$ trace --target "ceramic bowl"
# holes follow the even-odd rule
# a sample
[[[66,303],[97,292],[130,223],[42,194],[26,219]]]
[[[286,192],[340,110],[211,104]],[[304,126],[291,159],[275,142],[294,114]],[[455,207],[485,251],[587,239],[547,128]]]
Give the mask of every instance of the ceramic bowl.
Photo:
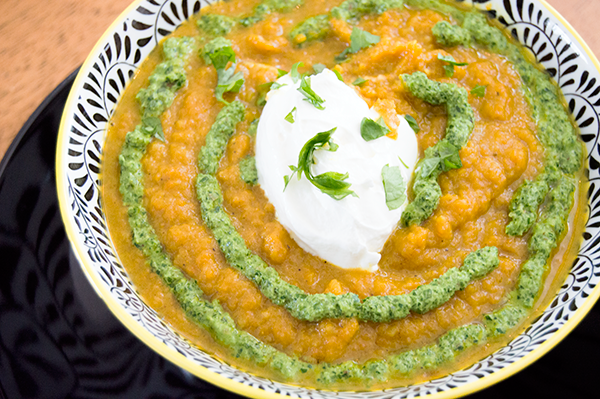
[[[100,195],[100,178],[102,153],[108,121],[122,92],[138,67],[156,45],[186,19],[212,1],[204,0],[137,0],[117,19],[101,38],[81,68],[66,105],[59,134],[56,160],[58,194],[63,221],[74,251],[91,284],[116,316],[132,333],[165,358],[196,375],[214,384],[243,395],[264,398],[284,397],[317,398],[340,397],[340,393],[307,389],[258,377],[239,370],[209,355],[180,336],[140,299],[118,257],[106,226]],[[344,392],[343,398],[403,398],[430,394],[434,397],[456,397],[468,394],[493,384],[519,371],[547,352],[569,333],[586,314],[600,295],[600,166],[598,139],[600,135],[600,65],[583,40],[560,15],[543,1],[529,0],[469,0],[462,3],[471,3],[497,20],[523,44],[530,49],[563,91],[571,112],[579,126],[588,151],[589,173],[589,204],[590,212],[579,253],[566,280],[552,302],[526,330],[498,351],[467,368],[443,377],[416,385],[375,392]]]

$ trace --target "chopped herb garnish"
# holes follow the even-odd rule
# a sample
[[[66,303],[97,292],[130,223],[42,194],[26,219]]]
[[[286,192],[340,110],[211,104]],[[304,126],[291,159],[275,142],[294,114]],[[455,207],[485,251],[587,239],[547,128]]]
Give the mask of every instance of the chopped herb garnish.
[[[385,194],[387,207],[391,211],[399,208],[406,200],[406,184],[403,178],[399,166],[394,166],[390,167],[388,163],[382,169],[382,178]]]
[[[257,118],[251,122],[247,133],[251,136],[255,136],[257,132],[258,122],[259,124],[259,119]]]
[[[288,72],[284,70],[280,69],[277,69],[277,77],[279,78],[287,74]]]
[[[398,158],[403,165],[406,169],[409,169],[408,165],[400,158],[402,157],[398,157]]]
[[[352,84],[356,86],[362,86],[367,80],[361,77],[358,77]]]
[[[339,81],[344,82],[343,78],[341,74],[338,70],[335,69],[331,70],[335,73]]]
[[[286,84],[281,84],[277,82],[273,82],[271,86],[270,85],[270,90],[276,90],[282,87],[286,86]]]
[[[203,53],[204,59],[208,62],[212,63],[217,72],[218,78],[217,86],[215,92],[218,101],[229,104],[226,100],[223,99],[223,95],[228,92],[238,92],[244,83],[244,78],[241,72],[235,73],[236,64],[235,63],[235,53],[231,46],[231,42],[220,37],[208,43],[205,47]],[[232,64],[230,68],[225,68],[230,61]]]
[[[165,139],[160,118],[156,117],[144,117],[142,120],[142,125],[145,130],[156,138],[164,142],[165,142]]]
[[[285,189],[295,173],[300,181],[302,174],[315,186],[324,193],[339,201],[349,195],[358,196],[350,189],[351,183],[344,181],[349,177],[348,173],[343,174],[336,172],[326,172],[316,176],[312,174],[311,167],[314,163],[314,151],[318,149],[325,149],[331,151],[337,150],[338,146],[331,141],[331,136],[337,128],[331,130],[319,133],[309,140],[303,147],[299,155],[297,166],[291,165],[289,167],[293,174],[284,176]]]
[[[472,94],[479,97],[484,97],[485,95],[487,86],[477,85],[477,86],[473,88],[470,92]]]
[[[313,69],[316,74],[321,73],[327,67],[324,64],[318,63],[312,66]]]
[[[416,134],[417,133],[420,131],[420,128],[415,118],[410,115],[405,115],[405,119]]]
[[[372,34],[357,27],[354,27],[350,37],[351,41],[350,46],[337,56],[335,58],[336,62],[341,62],[347,59],[348,54],[352,54],[356,53],[361,50],[379,42],[381,37]]]
[[[441,166],[442,171],[446,172],[452,169],[456,169],[462,167],[462,163],[459,154],[459,148],[448,142],[444,141],[440,141],[438,145],[438,156],[424,159],[419,166],[421,177],[426,178],[439,166]]]
[[[302,66],[303,66],[303,62],[297,62],[299,63],[295,63],[292,67],[290,74],[291,77],[293,82],[296,83],[301,79],[301,75],[298,71],[298,68]]]
[[[296,110],[298,108],[294,107],[286,116],[284,119],[288,122],[292,124],[294,123],[294,118],[293,114]]]
[[[320,110],[324,110],[326,108],[322,105],[325,101],[321,97],[317,95],[311,87],[310,77],[302,76],[301,81],[301,85],[297,90],[305,96],[304,100],[310,103]]]
[[[361,122],[360,130],[362,138],[366,141],[371,141],[388,134],[390,130],[385,123],[381,116],[377,121],[364,117]]]
[[[451,56],[445,56],[441,54],[438,54],[438,59],[439,59],[448,63],[448,65],[444,65],[444,67],[445,73],[447,77],[452,77],[454,74],[454,67],[457,66],[465,66],[469,64],[467,63],[462,63],[456,62],[454,58]]]

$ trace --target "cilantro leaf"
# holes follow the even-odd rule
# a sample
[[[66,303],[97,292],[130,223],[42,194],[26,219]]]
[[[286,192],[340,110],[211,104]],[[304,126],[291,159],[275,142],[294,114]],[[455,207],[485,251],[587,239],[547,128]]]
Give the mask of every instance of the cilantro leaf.
[[[287,74],[288,72],[284,70],[280,69],[277,69],[277,77],[279,78]]]
[[[405,119],[416,134],[417,133],[420,131],[420,128],[415,118],[410,115],[405,115]]]
[[[459,154],[459,148],[450,143],[446,141],[440,141],[437,146],[437,147],[441,161],[442,171],[446,172],[452,169],[456,169],[462,167],[462,163]]]
[[[383,136],[389,133],[390,129],[386,125],[381,116],[377,121],[364,117],[361,122],[360,130],[362,138],[366,141],[371,141]]]
[[[143,117],[142,122],[143,128],[150,134],[151,134],[156,138],[164,142],[165,142],[165,139],[160,118],[156,117]]]
[[[356,86],[362,86],[367,80],[361,77],[358,77],[352,84]]]
[[[343,174],[338,172],[326,172],[316,176],[312,174],[311,167],[314,163],[314,151],[318,149],[328,149],[333,152],[339,147],[331,141],[331,136],[337,128],[332,128],[331,130],[318,133],[304,145],[299,155],[297,166],[291,165],[289,167],[293,174],[284,176],[285,190],[295,173],[300,181],[302,174],[315,186],[322,192],[339,201],[349,195],[356,196],[356,194],[350,189],[351,183],[344,181],[349,177],[348,173]]]
[[[215,93],[218,101],[229,104],[226,100],[223,99],[223,94],[230,92],[238,93],[244,82],[244,78],[241,72],[235,73],[236,64],[234,63],[230,68],[226,69],[217,69],[218,79],[217,88],[216,86]]]
[[[292,124],[294,123],[294,118],[293,114],[296,110],[298,108],[294,107],[285,117],[284,119],[288,122]]]
[[[446,141],[442,140],[435,145],[435,155],[431,157],[423,159],[419,164],[419,172],[422,178],[428,178],[437,168],[441,168],[441,171],[446,172],[452,169],[456,169],[462,167],[462,162],[459,153],[459,148]]]
[[[357,27],[354,27],[350,36],[351,41],[350,46],[337,56],[335,58],[336,62],[341,62],[347,59],[348,54],[352,54],[356,53],[362,49],[369,47],[372,45],[376,44],[380,41],[380,37],[363,30]]]
[[[385,194],[387,207],[391,211],[399,208],[406,200],[406,184],[403,178],[399,166],[394,166],[390,167],[388,164],[383,166],[382,171],[382,178]]]
[[[478,85],[474,87],[470,92],[472,94],[479,97],[484,97],[486,93],[486,91],[487,85],[483,86],[482,85]]]
[[[325,101],[318,95],[317,95],[311,87],[310,77],[302,76],[301,81],[301,85],[297,90],[305,96],[304,100],[310,103],[320,110],[324,110],[326,108],[322,105]]]
[[[324,64],[318,63],[312,66],[313,69],[316,74],[321,73],[327,67]]]
[[[297,83],[300,79],[301,78],[301,74],[298,72],[298,68],[303,66],[304,65],[303,62],[298,62],[293,65],[291,70],[290,75],[292,79],[293,83]]]
[[[202,50],[202,56],[207,64],[211,63],[217,70],[225,68],[229,62],[235,62],[235,54],[230,41],[221,37],[217,37],[208,43]]]
[[[447,77],[452,77],[454,74],[454,67],[457,66],[465,66],[469,64],[467,63],[462,63],[456,62],[454,58],[451,56],[445,56],[441,54],[438,54],[438,59],[444,61],[448,63],[448,65],[444,65],[444,67],[445,73]]]
[[[206,62],[211,62],[217,71],[218,80],[215,92],[218,101],[229,104],[226,100],[223,99],[223,94],[230,92],[238,92],[244,83],[243,75],[239,72],[235,73],[236,64],[235,62],[236,58],[230,41],[221,37],[218,37],[207,44],[203,50],[203,56]],[[230,61],[232,63],[231,67],[226,69]]]

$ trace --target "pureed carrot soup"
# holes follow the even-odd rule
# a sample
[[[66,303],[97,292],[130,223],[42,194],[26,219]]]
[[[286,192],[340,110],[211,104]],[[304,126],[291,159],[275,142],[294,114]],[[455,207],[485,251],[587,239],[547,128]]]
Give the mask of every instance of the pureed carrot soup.
[[[577,249],[585,204],[582,182],[583,147],[556,86],[522,49],[476,11],[456,8],[438,0],[266,0],[222,2],[205,8],[164,40],[144,63],[125,92],[113,116],[104,151],[103,197],[111,235],[130,277],[147,303],[192,342],[243,369],[282,381],[311,386],[348,389],[398,386],[427,379],[464,367],[501,347],[530,323],[558,289]]]

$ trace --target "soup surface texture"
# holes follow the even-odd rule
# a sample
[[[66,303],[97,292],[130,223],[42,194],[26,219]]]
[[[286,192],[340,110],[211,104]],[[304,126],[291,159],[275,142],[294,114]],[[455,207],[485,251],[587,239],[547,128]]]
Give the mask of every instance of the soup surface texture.
[[[166,321],[191,341],[228,362],[262,376],[304,385],[344,389],[397,386],[421,381],[464,367],[496,350],[526,327],[557,290],[577,249],[585,208],[582,186],[583,147],[557,88],[528,55],[478,12],[455,7],[439,0],[267,0],[220,2],[203,9],[158,46],[140,68],[121,99],[111,121],[103,155],[103,200],[111,235],[123,263],[140,294]],[[370,132],[396,140],[395,129],[408,121],[417,139],[419,160],[410,180],[394,174],[402,164],[384,170],[383,181],[388,208],[403,202],[402,217],[381,250],[376,271],[340,268],[302,249],[277,219],[277,212],[258,183],[254,156],[260,117],[283,74],[303,87],[311,107],[322,105],[311,93],[310,79],[326,68],[332,71],[383,119],[371,123]],[[331,201],[361,201],[340,188],[353,177],[330,178],[319,191]],[[335,132],[313,151],[336,150]],[[310,176],[299,171],[288,184]],[[402,184],[408,188],[407,198],[402,197]],[[312,153],[305,158],[310,171]]]

